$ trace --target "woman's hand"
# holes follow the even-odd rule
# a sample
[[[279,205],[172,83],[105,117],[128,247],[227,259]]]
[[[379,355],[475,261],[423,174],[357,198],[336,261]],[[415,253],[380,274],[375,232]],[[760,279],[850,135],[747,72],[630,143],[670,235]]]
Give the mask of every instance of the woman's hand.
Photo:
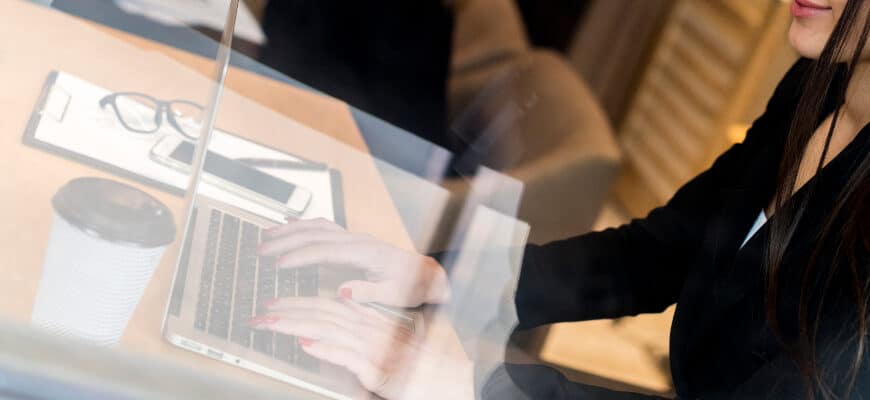
[[[401,307],[415,307],[425,303],[444,303],[451,297],[446,272],[434,259],[394,247],[367,235],[354,234],[327,220],[288,220],[288,224],[264,231],[265,240],[258,253],[263,256],[278,256],[277,268],[296,268],[314,265],[338,265],[354,267],[365,272],[367,281],[352,281],[344,283],[339,289],[339,296],[363,303],[372,302]]]
[[[354,374],[366,389],[388,399],[473,399],[473,365],[465,356],[450,356],[427,349],[418,337],[394,319],[370,308],[347,300],[336,300],[320,297],[276,299],[266,306],[269,312],[253,319],[251,324],[255,329],[268,330],[298,337],[299,343],[304,351],[316,358],[344,367]]]

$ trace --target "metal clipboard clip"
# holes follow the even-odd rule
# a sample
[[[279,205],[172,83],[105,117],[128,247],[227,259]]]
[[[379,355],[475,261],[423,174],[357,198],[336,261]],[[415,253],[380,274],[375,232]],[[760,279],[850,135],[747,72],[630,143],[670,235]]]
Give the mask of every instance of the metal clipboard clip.
[[[57,85],[53,85],[48,92],[44,106],[38,113],[43,117],[48,117],[58,122],[62,122],[69,108],[71,101],[71,95],[65,90]]]

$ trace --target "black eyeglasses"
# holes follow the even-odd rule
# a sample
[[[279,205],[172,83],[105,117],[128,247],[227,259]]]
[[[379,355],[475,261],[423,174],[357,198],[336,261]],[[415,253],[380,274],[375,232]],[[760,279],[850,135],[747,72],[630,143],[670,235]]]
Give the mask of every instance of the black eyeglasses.
[[[103,109],[111,105],[121,123],[127,130],[141,134],[154,134],[163,126],[164,117],[174,129],[184,137],[195,141],[199,136],[204,107],[190,101],[182,100],[163,101],[141,93],[124,92],[111,94],[100,100],[100,105]]]

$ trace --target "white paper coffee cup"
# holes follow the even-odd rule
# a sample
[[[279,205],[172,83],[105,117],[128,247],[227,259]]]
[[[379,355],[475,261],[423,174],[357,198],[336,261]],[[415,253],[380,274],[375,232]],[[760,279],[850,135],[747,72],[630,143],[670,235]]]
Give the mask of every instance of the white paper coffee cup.
[[[32,315],[33,324],[55,334],[74,337],[102,346],[114,346],[119,342],[167,246],[175,239],[175,227],[170,211],[156,199],[130,186],[103,179],[85,178],[72,181],[59,191],[53,200],[55,215],[43,266],[43,270]]]

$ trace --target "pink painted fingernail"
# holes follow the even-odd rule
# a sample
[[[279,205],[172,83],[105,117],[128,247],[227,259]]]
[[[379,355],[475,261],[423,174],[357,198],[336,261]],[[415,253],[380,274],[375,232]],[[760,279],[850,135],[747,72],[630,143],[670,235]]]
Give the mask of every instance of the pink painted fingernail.
[[[352,289],[347,287],[339,289],[339,297],[346,300],[352,300]]]
[[[311,346],[314,342],[314,340],[308,338],[300,337],[298,339],[298,344],[303,347],[307,347]]]
[[[279,317],[271,316],[257,316],[250,319],[250,325],[271,325],[277,323],[280,319]]]

